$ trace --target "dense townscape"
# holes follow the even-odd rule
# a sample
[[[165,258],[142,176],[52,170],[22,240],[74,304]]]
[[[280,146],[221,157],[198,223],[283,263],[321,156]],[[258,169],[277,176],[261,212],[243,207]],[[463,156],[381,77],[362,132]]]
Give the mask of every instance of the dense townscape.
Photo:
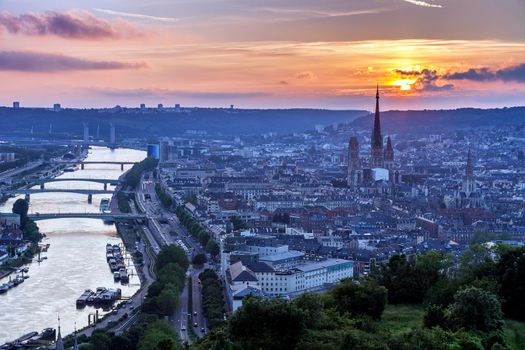
[[[525,0],[251,0],[60,1],[48,0],[0,1],[0,350],[525,350]]]
[[[518,349],[522,344],[524,253],[525,247],[523,122],[499,128],[477,127],[440,132],[392,132],[383,126],[378,87],[374,114],[370,114],[365,128],[350,122],[316,126],[307,131],[286,134],[268,133],[255,136],[223,136],[194,132],[181,137],[117,140],[114,123],[110,125],[109,141],[90,135],[88,124],[83,124],[83,140],[21,147],[12,142],[1,155],[5,166],[2,188],[4,199],[25,192],[25,199],[17,199],[11,212],[2,212],[1,260],[4,277],[16,271],[16,278],[1,286],[3,294],[28,278],[26,264],[48,249],[34,221],[46,214],[28,212],[32,193],[60,191],[88,195],[88,204],[96,193],[110,193],[108,185],[117,185],[112,199],[100,199],[100,214],[88,214],[117,224],[117,229],[138,268],[142,289],[128,300],[121,299],[121,290],[99,287],[95,292],[88,289],[77,299],[77,306],[118,304],[99,319],[98,313],[91,326],[64,338],[53,328],[21,337],[3,348],[50,346],[59,349],[178,349],[181,345],[197,349],[498,349]],[[115,148],[121,143],[147,148],[147,157],[141,162],[110,161],[108,165],[134,164],[117,180],[82,178],[77,180],[100,182],[105,190],[44,187],[47,181],[76,181],[67,174],[100,162],[87,159],[90,144]],[[107,260],[116,281],[127,284],[131,272],[118,245],[107,244]],[[115,290],[119,292],[102,303],[102,294]]]

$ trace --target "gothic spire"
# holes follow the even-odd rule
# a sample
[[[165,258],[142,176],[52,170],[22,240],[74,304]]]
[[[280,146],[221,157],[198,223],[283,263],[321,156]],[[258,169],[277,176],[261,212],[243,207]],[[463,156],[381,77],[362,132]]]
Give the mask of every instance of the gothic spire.
[[[471,178],[474,176],[473,173],[473,163],[471,149],[469,145],[467,157],[466,172],[466,176],[467,178]]]
[[[75,324],[74,339],[74,343],[73,350],[79,350],[77,338],[77,334],[76,323]]]
[[[61,334],[60,319],[59,315],[58,318],[58,331],[56,343],[55,348],[57,350],[64,350],[64,346],[63,341]]]
[[[378,86],[377,84],[376,97],[376,106],[375,111],[374,124],[372,138],[372,147],[383,147],[383,141],[381,133],[380,117],[379,106],[379,93]]]

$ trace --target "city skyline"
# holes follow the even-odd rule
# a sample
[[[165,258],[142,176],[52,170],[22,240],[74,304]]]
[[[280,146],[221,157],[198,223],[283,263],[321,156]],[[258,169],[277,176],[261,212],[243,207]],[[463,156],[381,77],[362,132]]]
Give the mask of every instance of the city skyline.
[[[523,105],[521,98],[525,89],[525,24],[520,20],[525,12],[525,4],[518,0],[510,0],[502,4],[487,0],[439,1],[390,0],[354,1],[350,4],[328,1],[319,4],[314,1],[260,1],[256,5],[238,1],[158,1],[147,4],[111,0],[107,1],[76,1],[63,4],[51,1],[0,2],[0,79],[17,83],[0,86],[0,105],[11,105],[12,101],[20,101],[22,106],[50,106],[57,101],[65,107],[109,107],[119,105],[136,107],[139,103],[192,106],[228,106],[232,103],[240,108],[285,108],[370,109],[370,99],[378,82],[382,91],[382,109],[423,109],[468,107],[498,107]]]

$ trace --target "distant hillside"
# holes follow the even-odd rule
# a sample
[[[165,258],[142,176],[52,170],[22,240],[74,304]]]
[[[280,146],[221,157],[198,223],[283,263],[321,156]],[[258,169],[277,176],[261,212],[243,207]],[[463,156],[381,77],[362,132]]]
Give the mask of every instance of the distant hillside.
[[[470,108],[451,110],[434,110],[412,111],[389,111],[381,113],[381,120],[382,128],[385,134],[394,133],[431,133],[439,131],[445,131],[453,129],[458,129],[478,127],[496,127],[506,125],[525,124],[525,107],[512,107],[514,108],[492,109],[478,109]],[[372,122],[372,116],[368,115],[354,120],[349,126],[361,128],[371,128]]]
[[[273,132],[281,133],[300,132],[311,129],[320,124],[325,126],[336,123],[347,123],[369,112],[357,110],[339,111],[304,109],[267,110],[247,110],[237,109],[232,111],[225,109],[190,109],[179,112],[160,112],[152,109],[142,113],[137,110],[130,112],[121,111],[116,113],[100,110],[71,110],[67,109],[60,112],[55,112],[43,109],[24,109],[0,108],[0,134],[9,135],[27,135],[33,127],[35,136],[47,134],[51,123],[55,134],[68,135],[80,137],[83,131],[81,123],[88,123],[91,136],[96,135],[97,124],[100,128],[100,137],[107,138],[109,134],[109,122],[115,123],[118,137],[163,136],[181,135],[188,130],[205,131],[209,134],[236,135],[249,135]]]

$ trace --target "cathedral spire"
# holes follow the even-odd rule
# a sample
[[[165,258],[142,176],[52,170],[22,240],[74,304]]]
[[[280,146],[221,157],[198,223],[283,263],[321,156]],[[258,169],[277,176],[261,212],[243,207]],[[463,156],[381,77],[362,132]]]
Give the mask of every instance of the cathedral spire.
[[[372,147],[383,147],[383,141],[381,133],[380,117],[379,106],[379,93],[378,86],[377,84],[376,97],[376,102],[375,113],[373,130],[372,141]]]
[[[466,172],[465,174],[467,178],[473,178],[474,174],[473,173],[473,163],[471,149],[469,145],[467,156]]]
[[[63,340],[61,334],[60,320],[60,316],[58,316],[58,331],[56,343],[55,348],[57,350],[64,350],[64,345]]]
[[[376,97],[376,106],[374,119],[374,123],[371,138],[371,167],[384,167],[383,140],[381,130],[380,120],[379,103],[379,90],[377,84]]]
[[[74,339],[74,343],[73,350],[79,350],[77,338],[77,335],[76,322],[75,323]]]

